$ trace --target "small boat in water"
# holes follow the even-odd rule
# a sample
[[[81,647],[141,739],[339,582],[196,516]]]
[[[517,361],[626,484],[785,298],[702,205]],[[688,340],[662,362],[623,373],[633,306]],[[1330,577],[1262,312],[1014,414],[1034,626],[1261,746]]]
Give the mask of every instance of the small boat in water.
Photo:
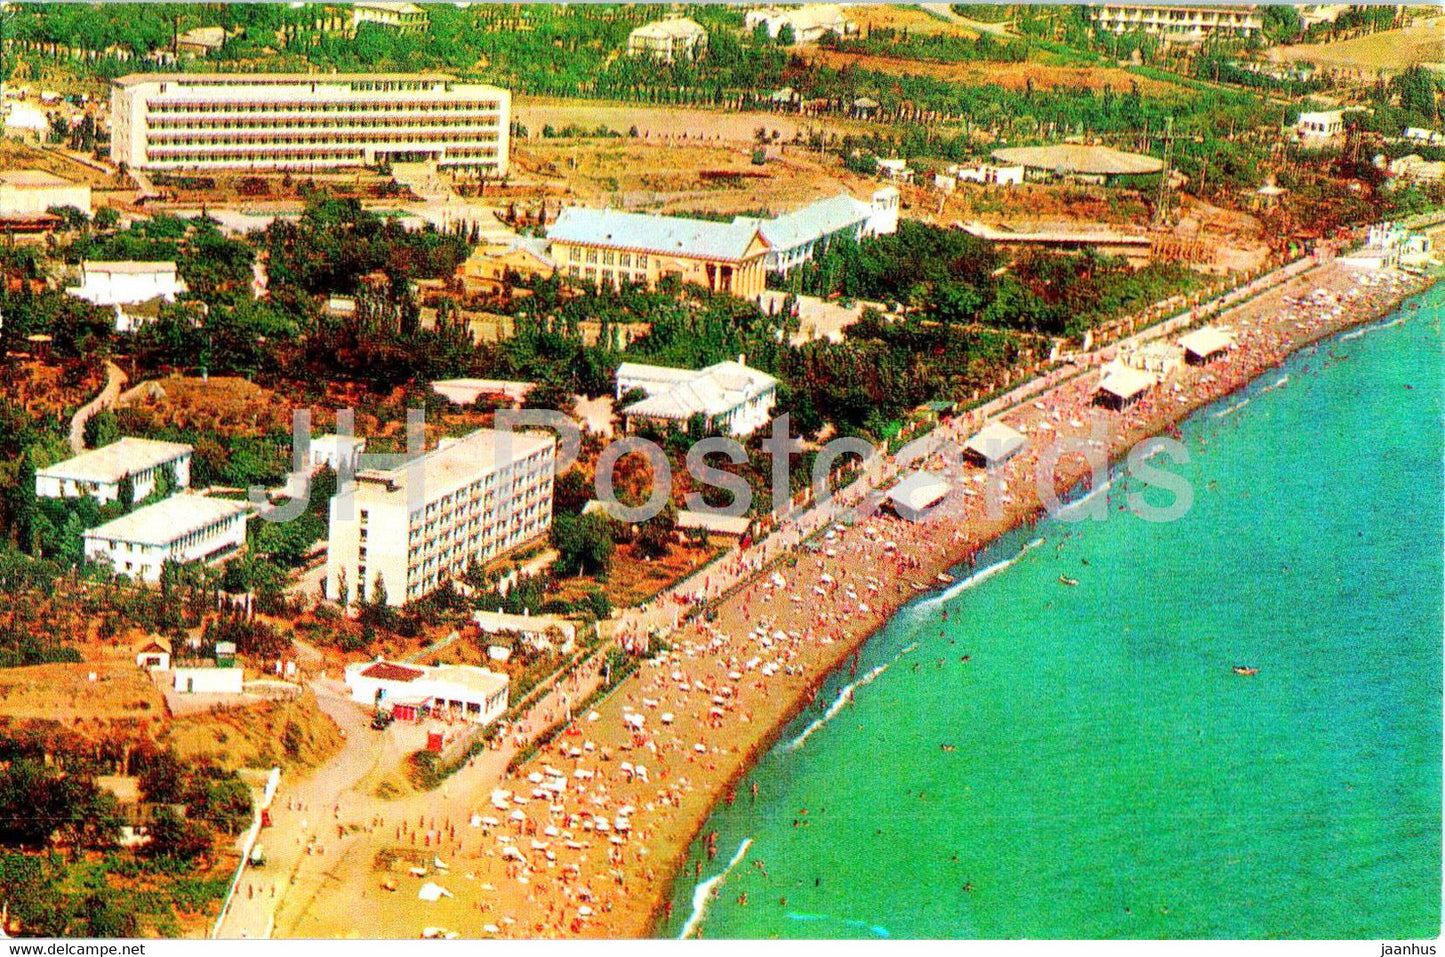
[[[1061,574],[1058,579],[1061,584],[1069,586],[1077,586],[1080,582],[1076,579],[1070,578]]]
[[[1234,674],[1245,676],[1253,676],[1258,674],[1258,667],[1241,666],[1237,665],[1233,667]]]
[[[940,572],[936,577],[939,582],[946,584],[951,584],[955,582],[954,576]]]

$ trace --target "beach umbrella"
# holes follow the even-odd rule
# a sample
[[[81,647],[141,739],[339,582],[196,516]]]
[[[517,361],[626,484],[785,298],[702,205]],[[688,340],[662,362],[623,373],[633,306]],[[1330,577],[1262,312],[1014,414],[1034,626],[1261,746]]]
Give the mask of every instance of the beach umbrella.
[[[500,934],[500,929],[497,925],[488,923],[483,928],[484,932],[492,934]]]
[[[509,816],[512,821],[526,821],[526,816],[522,811],[518,810],[513,810]]]
[[[671,724],[676,719],[672,712],[665,712],[659,717],[663,724]]]

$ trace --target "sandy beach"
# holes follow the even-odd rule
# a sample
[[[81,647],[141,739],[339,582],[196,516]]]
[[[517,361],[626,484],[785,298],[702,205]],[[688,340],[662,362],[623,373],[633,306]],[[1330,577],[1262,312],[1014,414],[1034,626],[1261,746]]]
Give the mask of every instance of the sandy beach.
[[[960,490],[928,521],[914,525],[885,513],[828,527],[802,548],[765,543],[713,572],[756,571],[746,584],[710,605],[710,615],[689,617],[668,639],[670,650],[647,661],[608,697],[489,793],[466,785],[486,779],[465,770],[435,794],[406,802],[406,818],[349,822],[344,804],[327,823],[340,841],[333,863],[304,896],[304,906],[284,906],[275,926],[275,936],[647,937],[665,916],[674,934],[687,916],[668,914],[671,883],[682,872],[699,873],[718,848],[707,839],[693,843],[716,801],[754,800],[747,774],[755,758],[802,708],[828,706],[815,700],[817,687],[900,607],[941,584],[940,574],[962,563],[965,573],[977,551],[1000,534],[1038,516],[1042,507],[1034,488],[1040,448],[1057,435],[1091,442],[1112,460],[1203,406],[1252,382],[1307,343],[1378,317],[1429,281],[1397,275],[1387,281],[1327,262],[1221,315],[1213,322],[1233,332],[1236,348],[1205,366],[1182,368],[1125,413],[1093,406],[1099,364],[1114,357],[1111,349],[1091,357],[1082,368],[1055,373],[1054,384],[999,417],[1028,437],[1029,446],[1003,466],[1002,509],[987,515],[982,469],[964,470]],[[1080,454],[1061,459],[1054,484],[1059,493],[1076,486],[1090,469]],[[974,413],[942,426],[940,436],[962,443],[983,421]],[[676,600],[683,617],[695,610]]]

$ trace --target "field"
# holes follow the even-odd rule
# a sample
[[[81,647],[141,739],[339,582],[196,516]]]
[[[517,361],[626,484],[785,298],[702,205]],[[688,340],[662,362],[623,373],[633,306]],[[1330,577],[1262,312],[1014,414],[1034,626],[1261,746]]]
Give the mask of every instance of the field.
[[[163,743],[173,745],[181,757],[211,757],[227,769],[264,768],[279,764],[293,769],[313,768],[341,748],[341,735],[335,723],[319,709],[313,692],[308,689],[297,700],[286,702],[265,702],[245,707],[218,710],[175,719],[158,738]],[[288,732],[288,725],[297,730]]]
[[[546,175],[565,170],[573,197],[588,203],[606,202],[625,208],[669,212],[705,211],[730,214],[766,209],[781,213],[855,186],[861,196],[877,185],[848,173],[830,161],[822,161],[803,147],[784,146],[763,166],[752,165],[749,147],[714,145],[671,145],[634,139],[589,139],[533,140],[516,144],[517,163],[522,169]],[[788,125],[767,114],[762,127],[786,140]]]
[[[1279,46],[1268,51],[1267,57],[1274,62],[1292,63],[1302,61],[1327,68],[1365,72],[1396,72],[1415,64],[1445,60],[1445,19],[1437,18],[1424,23],[1397,30],[1384,31],[1371,35],[1338,42]]]
[[[846,119],[798,117],[763,111],[726,112],[683,107],[633,105],[544,97],[518,96],[513,99],[513,119],[528,128],[531,138],[539,137],[544,124],[559,129],[571,125],[591,129],[602,125],[625,135],[635,125],[641,136],[651,139],[684,139],[698,142],[751,143],[756,129],[760,126],[778,130],[783,140],[791,140],[795,135],[821,129],[839,133],[862,133],[878,125]]]
[[[162,694],[146,674],[136,668],[132,660],[45,664],[20,668],[0,669],[0,717],[18,721],[41,719],[55,721],[74,730],[120,720],[160,725],[166,720],[167,712]]]
[[[1162,96],[1180,93],[1181,88],[1173,84],[1136,75],[1122,68],[1069,66],[1032,62],[1019,63],[969,62],[944,63],[824,50],[812,50],[805,54],[810,63],[837,69],[851,67],[895,75],[915,75],[975,86],[992,84],[1011,90],[1027,89],[1031,81],[1035,89],[1046,90],[1057,88],[1126,91],[1136,82],[1144,96]]]
[[[123,407],[132,406],[149,410],[159,421],[185,428],[195,428],[222,434],[259,434],[278,428],[290,429],[290,407],[275,393],[240,377],[213,377],[208,379],[176,377],[150,380],[122,394],[119,404]]]

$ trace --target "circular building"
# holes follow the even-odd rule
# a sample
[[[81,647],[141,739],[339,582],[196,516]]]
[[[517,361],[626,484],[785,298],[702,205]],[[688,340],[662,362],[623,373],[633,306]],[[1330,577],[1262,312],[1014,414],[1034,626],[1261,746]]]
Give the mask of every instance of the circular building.
[[[1008,165],[1023,166],[1028,177],[1035,180],[1060,179],[1092,183],[1113,183],[1124,177],[1135,177],[1159,174],[1164,168],[1163,161],[1150,156],[1126,152],[1103,146],[1075,144],[1057,144],[1048,146],[1003,148],[994,151],[992,155],[996,161]]]

